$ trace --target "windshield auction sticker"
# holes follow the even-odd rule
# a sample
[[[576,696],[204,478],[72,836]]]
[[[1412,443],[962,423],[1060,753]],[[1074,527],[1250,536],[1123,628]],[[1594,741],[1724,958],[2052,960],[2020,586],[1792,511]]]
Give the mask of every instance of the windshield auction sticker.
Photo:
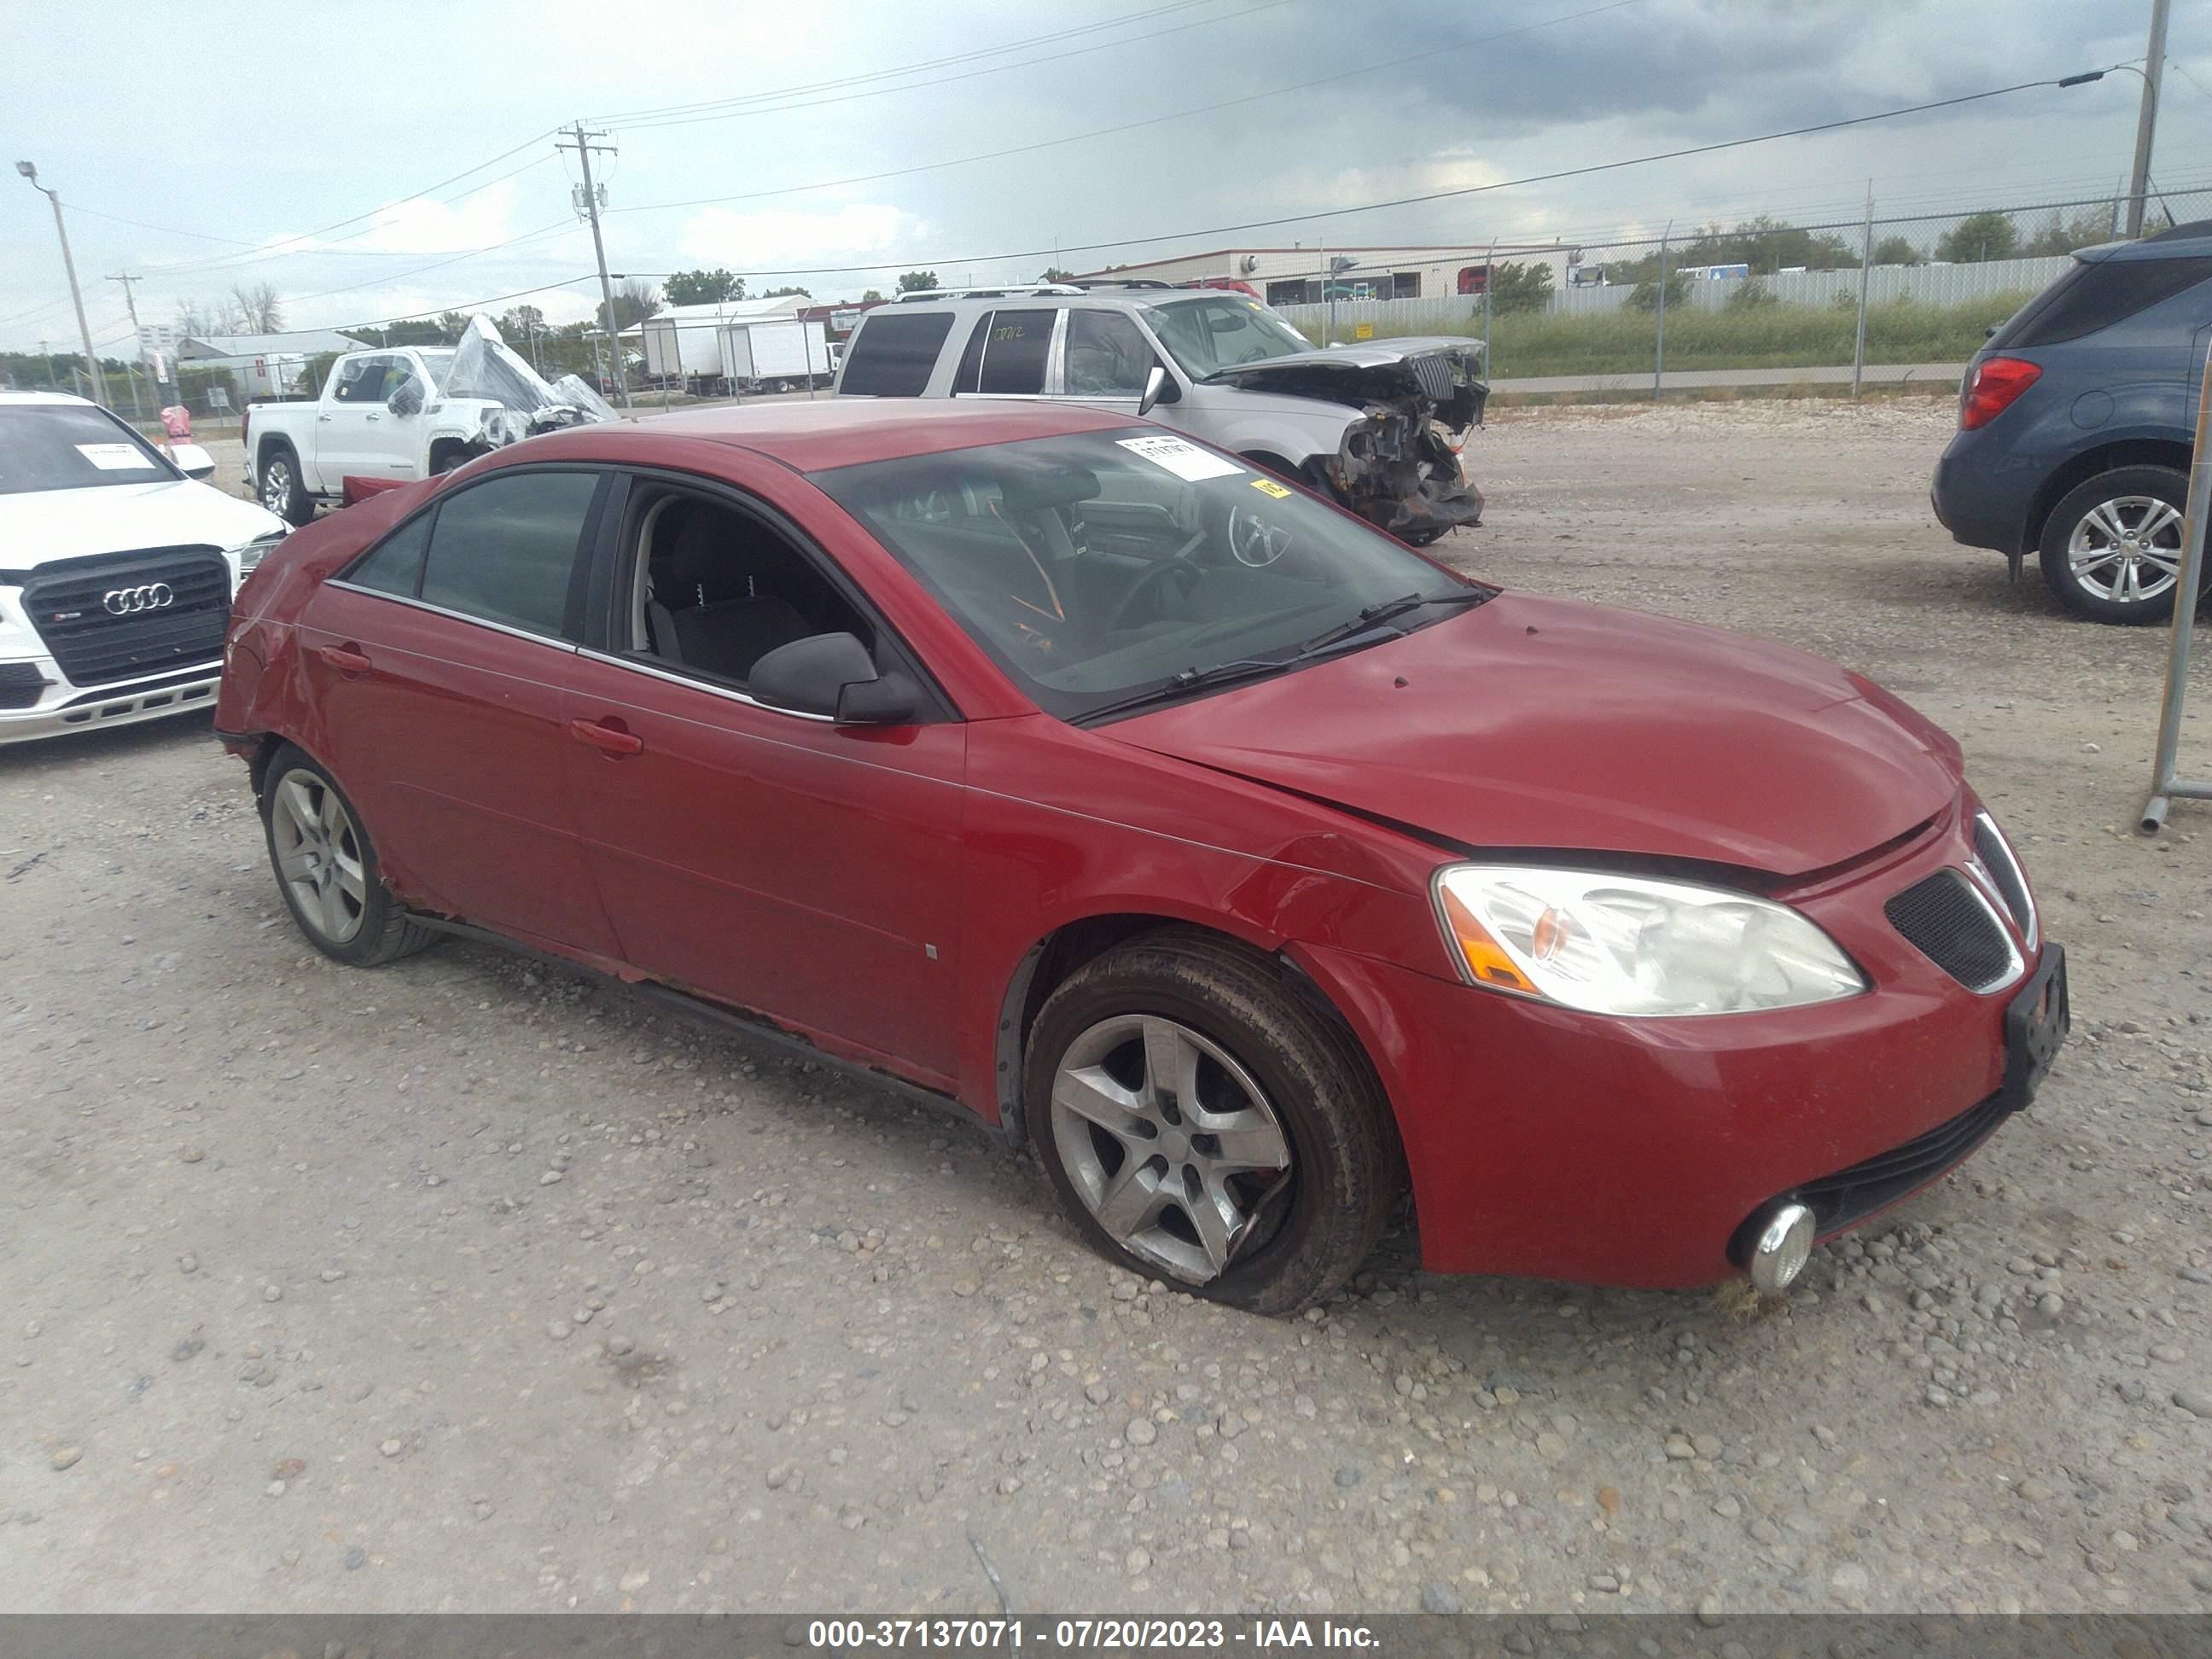
[[[77,452],[96,468],[107,471],[149,470],[151,465],[139,450],[129,443],[114,442],[76,445]]]
[[[1195,482],[1214,477],[1241,475],[1245,470],[1182,439],[1171,436],[1151,436],[1116,441],[1119,446],[1188,481]]]

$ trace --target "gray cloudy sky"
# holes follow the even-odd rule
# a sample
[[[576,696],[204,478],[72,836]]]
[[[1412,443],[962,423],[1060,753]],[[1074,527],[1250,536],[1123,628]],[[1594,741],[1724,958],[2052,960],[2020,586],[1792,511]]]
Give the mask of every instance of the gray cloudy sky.
[[[925,264],[951,283],[1036,276],[1057,246],[1074,269],[1231,243],[1594,240],[1771,211],[1800,221],[1855,217],[1869,177],[1882,208],[1925,212],[2110,192],[2129,165],[2140,81],[2129,74],[1843,131],[1562,181],[1221,236],[1207,228],[1491,183],[1940,99],[2142,58],[2149,0],[1090,0],[804,5],[762,0],[524,0],[115,4],[104,0],[10,0],[8,144],[63,193],[96,343],[128,333],[117,271],[143,271],[141,319],[173,320],[179,301],[266,279],[295,327],[365,322],[565,283],[531,299],[557,321],[585,315],[594,298],[589,234],[568,211],[574,161],[553,153],[550,129],[580,115],[610,129],[608,255],[614,270],[655,273],[704,263],[841,297]],[[46,203],[12,178],[0,185],[0,348],[76,339]],[[2155,174],[2162,185],[2212,183],[2212,0],[2176,0]],[[1079,246],[1164,235],[1167,240],[1076,252]],[[1030,153],[932,167],[1026,144]]]

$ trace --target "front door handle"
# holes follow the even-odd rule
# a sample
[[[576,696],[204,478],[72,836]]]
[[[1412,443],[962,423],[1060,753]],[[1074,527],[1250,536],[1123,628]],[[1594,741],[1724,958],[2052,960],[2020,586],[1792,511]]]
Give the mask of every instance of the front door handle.
[[[631,732],[616,718],[607,717],[598,720],[574,719],[569,724],[569,733],[577,740],[602,751],[612,759],[637,755],[645,749],[642,738]]]
[[[349,644],[344,646],[326,646],[317,648],[317,653],[324,662],[343,674],[352,676],[362,675],[370,672],[373,666],[370,659],[356,647]]]
[[[372,412],[365,417],[369,422],[374,422],[380,420],[380,415]]]

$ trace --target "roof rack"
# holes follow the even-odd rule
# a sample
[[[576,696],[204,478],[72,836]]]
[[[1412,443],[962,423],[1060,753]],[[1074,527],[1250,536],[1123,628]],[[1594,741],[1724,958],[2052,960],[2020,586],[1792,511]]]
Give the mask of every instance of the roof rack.
[[[1170,289],[1176,285],[1164,280],[1139,278],[1081,278],[1073,280],[1073,286],[1085,291],[1128,289],[1159,290]]]
[[[913,290],[895,296],[894,303],[916,303],[961,298],[1077,295],[1084,291],[1080,287],[1062,283],[1034,283]]]

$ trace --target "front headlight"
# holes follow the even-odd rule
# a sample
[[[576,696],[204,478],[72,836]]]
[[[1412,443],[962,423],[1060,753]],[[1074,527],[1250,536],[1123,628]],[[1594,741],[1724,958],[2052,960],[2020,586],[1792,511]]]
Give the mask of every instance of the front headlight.
[[[289,532],[276,530],[228,550],[230,556],[236,560],[240,580],[251,574],[268,552],[281,544]]]
[[[1672,1017],[1789,1008],[1855,995],[1869,988],[1856,967],[1819,927],[1795,909],[1748,895],[1694,884],[1595,872],[1513,866],[1462,865],[1445,867],[1435,878],[1436,902],[1448,940],[1473,983],[1545,1000],[1585,1012],[1621,1016]]]

